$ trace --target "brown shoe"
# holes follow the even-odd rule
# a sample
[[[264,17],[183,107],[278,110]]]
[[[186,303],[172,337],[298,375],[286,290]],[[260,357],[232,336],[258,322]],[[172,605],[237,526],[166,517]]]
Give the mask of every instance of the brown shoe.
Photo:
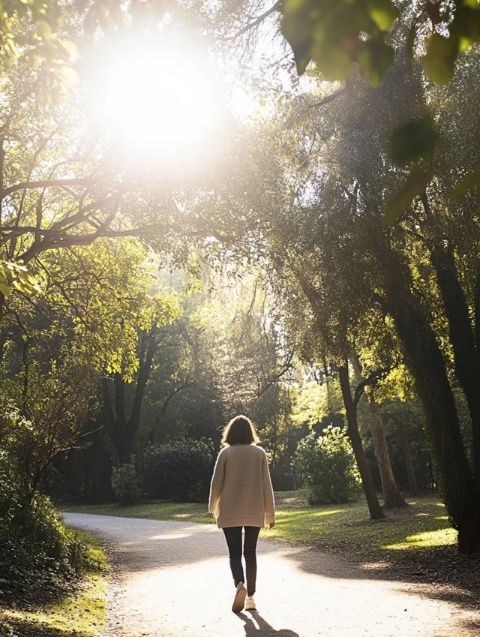
[[[232,606],[232,610],[234,613],[238,613],[242,611],[244,607],[245,600],[247,592],[243,582],[239,582],[236,588],[236,592]]]

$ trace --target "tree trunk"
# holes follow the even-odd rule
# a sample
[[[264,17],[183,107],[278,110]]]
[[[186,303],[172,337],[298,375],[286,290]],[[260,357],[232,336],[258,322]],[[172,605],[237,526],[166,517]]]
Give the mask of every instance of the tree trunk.
[[[157,334],[158,330],[154,327],[149,333],[143,333],[141,339],[139,359],[140,359],[140,365],[137,377],[136,389],[129,420],[128,424],[131,435],[131,453],[133,453],[135,439],[140,423],[141,411],[148,381],[150,377],[154,355],[157,348]]]
[[[475,528],[480,517],[480,495],[477,490],[464,448],[456,409],[443,358],[433,330],[427,319],[420,301],[413,289],[409,270],[398,254],[394,252],[383,237],[383,243],[375,246],[382,270],[384,292],[386,296],[385,307],[393,318],[406,359],[415,380],[418,395],[424,406],[427,426],[430,434],[438,475],[446,505],[454,526],[467,539],[470,528]],[[474,543],[459,538],[459,548],[463,553],[476,549]]]
[[[459,278],[451,246],[437,243],[431,252],[431,260],[436,272],[448,322],[450,341],[453,347],[456,376],[465,394],[471,418],[473,446],[474,470],[474,477],[480,490],[480,357],[473,327],[470,320],[468,305]]]
[[[476,347],[478,352],[480,352],[480,269],[479,269],[476,276],[475,286],[474,293],[474,330]]]
[[[114,440],[117,449],[119,464],[129,463],[133,452],[133,441],[134,435],[131,430],[127,416],[126,398],[125,394],[126,384],[121,374],[115,374],[113,386],[114,388],[114,398],[116,421],[116,426]]]
[[[369,401],[370,412],[372,416],[371,423],[371,429],[375,452],[380,474],[384,499],[384,507],[388,509],[408,506],[401,493],[395,478],[391,464],[387,441],[381,412],[377,403],[372,397]]]
[[[371,519],[382,519],[385,517],[380,505],[378,499],[370,469],[363,447],[358,427],[357,414],[357,407],[352,397],[349,380],[348,361],[339,368],[339,376],[342,394],[346,412],[348,433],[362,480],[362,484],[370,514]]]
[[[471,554],[480,553],[480,513],[477,506],[476,512],[468,519],[463,521],[458,528],[458,544],[459,552],[465,554]]]
[[[401,493],[393,473],[383,420],[379,407],[371,393],[369,397],[369,406],[372,417],[370,421],[370,425],[377,463],[381,480],[385,508],[395,508],[408,506]],[[361,364],[357,353],[353,350],[351,353],[352,364],[357,383],[362,382],[362,373]]]
[[[408,437],[408,433],[404,423],[400,423],[398,431],[399,433],[399,440],[403,455],[405,466],[409,494],[412,496],[418,495],[418,486],[413,462],[411,452],[410,442]]]
[[[129,416],[127,413],[127,402],[125,392],[127,384],[120,374],[115,374],[113,380],[113,399],[110,393],[108,380],[104,379],[102,383],[104,400],[104,411],[109,433],[115,447],[119,464],[129,463],[135,450],[135,443],[140,423],[141,411],[146,389],[152,366],[154,354],[157,346],[156,337],[157,331],[155,327],[149,334],[143,333],[140,338],[139,353],[139,366],[132,405]]]
[[[104,431],[97,431],[91,445],[85,452],[84,461],[84,499],[87,504],[98,504],[106,502],[111,502],[114,498],[110,479],[112,468],[112,463],[110,455],[106,451],[103,439],[104,435]]]

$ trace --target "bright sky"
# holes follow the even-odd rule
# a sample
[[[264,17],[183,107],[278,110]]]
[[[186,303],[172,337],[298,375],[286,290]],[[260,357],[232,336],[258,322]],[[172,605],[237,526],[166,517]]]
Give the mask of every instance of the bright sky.
[[[88,53],[82,67],[82,77],[91,95],[88,117],[101,137],[107,140],[114,156],[135,166],[156,162],[167,165],[206,161],[221,143],[228,129],[228,122],[231,117],[249,117],[257,107],[257,101],[247,89],[235,84],[231,75],[227,77],[206,47],[192,37],[160,33],[154,38],[131,37],[104,42]]]

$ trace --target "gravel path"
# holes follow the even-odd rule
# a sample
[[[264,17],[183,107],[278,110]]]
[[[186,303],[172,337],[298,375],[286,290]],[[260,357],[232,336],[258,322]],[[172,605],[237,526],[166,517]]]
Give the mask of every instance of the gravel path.
[[[223,533],[212,525],[68,513],[63,515],[68,524],[93,531],[108,541],[112,548],[116,574],[110,592],[110,619],[104,637],[416,637],[468,637],[480,634],[480,614],[463,610],[452,602],[443,600],[442,589],[375,578],[340,558],[305,547],[295,547],[271,540],[260,539],[258,550],[257,612],[234,614],[230,610],[233,590]]]

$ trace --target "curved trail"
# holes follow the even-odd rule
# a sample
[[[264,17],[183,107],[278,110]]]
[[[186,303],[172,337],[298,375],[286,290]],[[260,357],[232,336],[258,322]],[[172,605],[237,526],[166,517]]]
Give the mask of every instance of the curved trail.
[[[230,609],[233,590],[223,534],[213,525],[68,513],[63,515],[68,524],[93,531],[110,542],[117,567],[110,594],[110,618],[104,637],[418,637],[470,637],[479,634],[480,616],[441,599],[442,589],[376,578],[372,573],[367,574],[341,558],[301,546],[295,547],[271,540],[260,540],[258,550],[257,612],[234,615]]]

